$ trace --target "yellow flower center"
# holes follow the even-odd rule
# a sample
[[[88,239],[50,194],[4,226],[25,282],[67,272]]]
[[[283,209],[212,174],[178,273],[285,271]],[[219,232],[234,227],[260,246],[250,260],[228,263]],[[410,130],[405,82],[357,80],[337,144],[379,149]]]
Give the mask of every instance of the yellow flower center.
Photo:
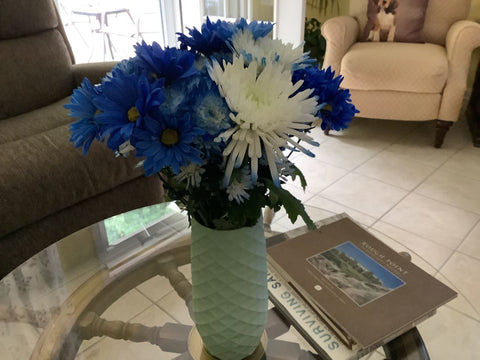
[[[332,111],[333,109],[333,107],[329,104],[328,103],[320,110]]]
[[[132,122],[136,122],[140,116],[138,109],[134,106],[130,108],[127,113],[128,121]]]
[[[179,141],[179,136],[178,132],[174,129],[167,128],[162,132],[160,140],[161,140],[162,144],[163,144],[167,146],[171,146],[177,144]]]

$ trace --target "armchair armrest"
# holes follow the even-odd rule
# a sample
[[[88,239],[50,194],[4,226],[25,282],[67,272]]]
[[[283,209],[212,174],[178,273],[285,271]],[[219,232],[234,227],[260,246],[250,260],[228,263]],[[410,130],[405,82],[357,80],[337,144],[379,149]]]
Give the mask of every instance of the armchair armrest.
[[[79,64],[75,64],[72,66],[72,70],[74,78],[74,82],[76,86],[79,86],[85,77],[87,77],[93,85],[94,84],[99,83],[101,79],[105,76],[107,72],[111,71],[117,62],[113,61],[108,62],[86,63]]]
[[[480,24],[473,21],[466,20],[462,20],[454,23],[450,28],[447,34],[446,41],[446,46],[448,59],[451,66],[456,69],[458,68],[463,69],[467,74],[472,52],[474,49],[480,46]]]
[[[338,76],[340,70],[341,60],[348,50],[358,39],[360,30],[358,21],[354,18],[350,16],[339,16],[327,20],[321,27],[321,31],[326,40],[326,51],[323,66],[324,68],[331,66]]]
[[[464,93],[466,89],[469,67],[472,53],[475,48],[480,47],[480,24],[473,21],[466,20],[462,20],[454,23],[450,28],[447,34],[446,41],[446,48],[449,65],[449,74],[443,94],[443,99],[439,115],[439,120],[456,121],[460,110]],[[453,103],[457,106],[446,106]]]

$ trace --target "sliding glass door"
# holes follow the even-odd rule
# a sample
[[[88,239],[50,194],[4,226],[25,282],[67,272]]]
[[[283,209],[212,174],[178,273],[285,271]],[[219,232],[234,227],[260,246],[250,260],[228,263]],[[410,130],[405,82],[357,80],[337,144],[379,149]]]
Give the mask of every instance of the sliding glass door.
[[[207,16],[214,20],[220,19],[233,21],[241,16],[249,20],[271,21],[275,23],[274,36],[298,45],[303,39],[303,28],[305,12],[305,0],[143,0],[139,1],[123,0],[56,0],[69,39],[78,62],[86,62],[124,59],[133,56],[133,45],[144,40],[148,43],[157,42],[163,47],[177,45],[177,32],[187,33],[189,28],[200,28]]]

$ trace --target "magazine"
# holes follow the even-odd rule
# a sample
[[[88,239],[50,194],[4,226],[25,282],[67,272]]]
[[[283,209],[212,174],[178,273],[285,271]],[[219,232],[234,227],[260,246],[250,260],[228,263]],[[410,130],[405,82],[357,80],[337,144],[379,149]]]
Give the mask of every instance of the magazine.
[[[269,264],[268,273],[268,282],[269,298],[282,315],[286,317],[293,326],[322,358],[330,360],[354,360],[358,359],[366,354],[366,350],[362,351],[358,346],[347,347],[330,329],[322,320],[318,315],[289,285]]]
[[[347,216],[343,214],[326,220],[320,228],[289,239],[268,247],[269,266],[290,285],[347,347],[357,344],[361,349],[373,349],[398,336],[432,315],[438,307],[455,298],[457,294],[451,289],[393,250]]]

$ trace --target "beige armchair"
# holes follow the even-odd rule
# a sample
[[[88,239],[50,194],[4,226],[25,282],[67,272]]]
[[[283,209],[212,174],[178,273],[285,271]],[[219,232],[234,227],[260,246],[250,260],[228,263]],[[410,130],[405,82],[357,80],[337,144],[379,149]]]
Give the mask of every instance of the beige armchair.
[[[364,7],[351,16],[341,16],[327,20],[322,27],[322,32],[327,42],[325,58],[323,68],[331,66],[336,73],[344,76],[343,87],[350,89],[352,101],[361,112],[356,116],[382,119],[416,121],[437,120],[434,147],[441,147],[448,129],[458,120],[467,84],[467,77],[472,51],[480,45],[480,24],[466,20],[470,7],[470,0],[447,1],[443,0],[429,0],[424,27],[425,43],[375,42],[359,42],[360,34],[367,21],[367,8],[368,0],[358,0]]]

